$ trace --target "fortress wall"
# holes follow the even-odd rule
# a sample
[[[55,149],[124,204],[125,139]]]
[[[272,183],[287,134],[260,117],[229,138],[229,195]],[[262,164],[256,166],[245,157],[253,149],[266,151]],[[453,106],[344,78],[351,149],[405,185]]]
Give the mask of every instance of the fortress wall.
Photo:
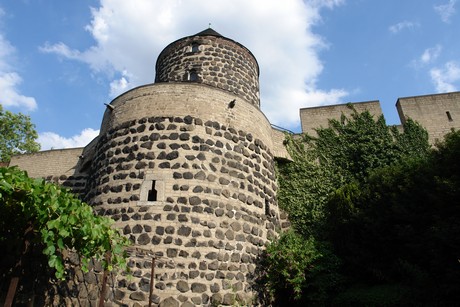
[[[111,127],[116,126],[124,122],[158,114],[162,116],[193,116],[207,120],[216,121],[223,125],[244,131],[250,131],[253,136],[260,139],[271,149],[272,145],[272,128],[267,118],[257,107],[238,97],[233,94],[206,85],[195,83],[160,83],[139,87],[125,93],[115,99],[110,103],[114,106],[114,111],[106,110],[101,127],[101,136]],[[234,108],[229,108],[229,104],[232,100],[236,101]]]
[[[300,109],[300,116],[302,131],[302,133],[307,133],[311,135],[316,135],[315,128],[324,127],[328,127],[328,119],[340,119],[342,113],[348,116],[353,112],[349,107],[348,109],[348,104],[337,104],[339,105],[321,106],[317,107],[305,108]],[[356,111],[361,112],[368,110],[372,114],[377,117],[383,114],[380,105],[379,101],[371,101],[367,102],[352,103],[352,104]]]
[[[288,153],[285,144],[284,146],[285,136],[285,132],[272,127],[273,152],[273,156],[277,158],[281,158],[290,159],[289,153]]]
[[[449,132],[452,128],[460,129],[460,92],[454,92],[450,93],[400,98],[399,98],[396,105],[402,124],[408,118],[415,120],[428,130],[430,143],[434,143],[437,139],[442,140],[444,135]]]
[[[29,176],[35,178],[45,178],[49,176],[62,176],[60,175],[70,176],[74,175],[75,169],[79,161],[79,156],[82,154],[83,148],[74,148],[70,149],[63,149],[42,151],[35,153],[12,156],[9,166],[17,166],[21,169],[27,171]]]
[[[69,149],[50,150],[27,154],[12,156],[9,166],[17,166],[21,169],[27,171],[28,175],[33,178],[44,178],[46,181],[55,183],[70,189],[73,192],[80,195],[84,195],[86,187],[87,177],[85,173],[80,172],[82,164],[82,153],[85,148],[73,148]]]
[[[135,89],[112,101],[114,111],[106,110],[92,166],[88,199],[99,214],[112,217],[123,232],[137,247],[154,252],[159,259],[155,275],[155,302],[167,300],[193,303],[197,305],[239,302],[244,305],[251,304],[254,297],[254,278],[258,257],[268,240],[275,237],[279,224],[279,212],[275,196],[277,190],[272,149],[272,129],[265,117],[256,107],[237,97],[235,108],[228,108],[228,102],[235,99],[235,95],[200,84],[156,84]],[[150,273],[149,259],[132,257],[131,262],[134,272],[132,281],[118,276],[118,296],[123,302],[143,301],[148,293],[147,280]]]

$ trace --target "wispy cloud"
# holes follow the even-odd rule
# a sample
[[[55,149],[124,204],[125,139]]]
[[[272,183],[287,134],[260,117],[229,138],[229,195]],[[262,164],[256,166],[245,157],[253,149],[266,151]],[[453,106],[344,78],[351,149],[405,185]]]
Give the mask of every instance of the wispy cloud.
[[[225,36],[234,39],[249,48],[256,57],[260,66],[261,76],[260,84],[262,109],[272,123],[286,126],[297,125],[299,120],[298,109],[303,107],[340,102],[348,93],[341,89],[319,89],[316,81],[324,68],[318,54],[325,46],[322,38],[313,32],[313,27],[321,21],[320,10],[331,9],[343,3],[343,0],[296,0],[286,1],[242,0],[224,1],[206,0],[172,1],[154,0],[138,0],[134,9],[131,2],[122,0],[100,1],[100,6],[92,9],[92,22],[86,27],[97,43],[85,50],[75,50],[64,43],[48,44],[41,47],[42,51],[86,63],[95,71],[105,73],[110,79],[110,95],[113,96],[132,87],[153,82],[156,57],[165,46],[176,39],[196,33],[207,27],[207,22],[211,21],[215,30]],[[282,100],[284,107],[279,107]]]
[[[445,4],[434,6],[434,10],[440,15],[442,21],[446,23],[450,23],[451,18],[456,12],[455,6],[457,1],[458,0],[449,0],[449,2]]]
[[[441,53],[442,49],[442,46],[440,45],[436,45],[435,47],[431,48],[427,48],[420,57],[420,61],[421,63],[426,64],[431,63],[437,59]]]
[[[419,57],[411,61],[411,67],[416,69],[425,68],[430,64],[434,64],[441,54],[443,47],[439,44],[435,46],[430,48],[426,48]]]
[[[99,130],[95,130],[90,128],[86,128],[77,135],[73,136],[69,138],[63,137],[53,132],[46,132],[40,133],[37,141],[40,143],[42,150],[66,148],[84,147],[85,146],[96,137],[99,135]]]
[[[459,89],[460,81],[460,66],[455,62],[450,61],[446,63],[443,67],[439,68],[434,68],[430,70],[430,74],[432,81],[435,86],[437,92],[447,92],[456,91]]]
[[[389,27],[389,31],[395,34],[405,29],[411,29],[416,28],[420,26],[420,24],[416,22],[407,21],[404,21],[397,23]]]

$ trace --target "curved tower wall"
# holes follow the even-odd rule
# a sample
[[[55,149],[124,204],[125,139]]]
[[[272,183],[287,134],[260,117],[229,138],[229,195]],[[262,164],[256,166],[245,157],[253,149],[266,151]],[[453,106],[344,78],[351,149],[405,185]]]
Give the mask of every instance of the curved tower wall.
[[[275,198],[276,188],[270,124],[258,107],[229,92],[198,83],[160,83],[136,88],[118,97],[111,104],[114,108],[105,112],[95,156],[92,163],[93,171],[91,189],[87,198],[100,214],[112,217],[123,232],[141,251],[153,251],[158,256],[155,272],[154,302],[175,300],[199,305],[238,302],[250,305],[255,294],[252,287],[257,258],[266,242],[274,236],[278,221],[278,208]],[[142,252],[136,252],[131,255],[132,279],[118,277],[117,298],[125,303],[148,298],[151,259]],[[235,99],[234,106],[229,105]]]
[[[249,50],[240,44],[224,37],[207,35],[207,36],[196,35],[181,39],[172,43],[164,49],[158,58],[156,66],[156,77],[155,82],[182,82],[190,80],[194,82],[206,84],[231,92],[244,99],[255,106],[260,107],[259,92],[259,69],[258,64],[255,58]]]

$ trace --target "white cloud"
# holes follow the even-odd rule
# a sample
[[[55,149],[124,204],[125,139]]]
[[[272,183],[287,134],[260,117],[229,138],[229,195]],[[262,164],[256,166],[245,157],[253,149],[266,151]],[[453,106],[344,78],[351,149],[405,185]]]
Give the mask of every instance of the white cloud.
[[[15,107],[27,110],[33,110],[37,108],[37,104],[34,98],[22,95],[18,87],[22,80],[19,74],[13,70],[9,63],[15,50],[13,46],[5,39],[0,32],[0,104],[6,107]],[[0,16],[2,15],[2,11],[0,11]]]
[[[208,0],[171,1],[155,0],[100,0],[100,6],[92,9],[92,22],[86,28],[97,43],[86,50],[75,50],[62,43],[42,46],[42,51],[87,63],[96,72],[104,72],[111,78],[110,95],[113,96],[132,87],[153,82],[156,57],[165,46],[176,39],[197,33],[207,28],[208,22],[212,22],[212,28],[223,35],[241,43],[250,49],[256,57],[260,66],[261,76],[261,106],[274,124],[295,125],[299,121],[298,108],[337,102],[348,93],[343,90],[332,89],[324,90],[317,88],[316,81],[323,68],[317,52],[326,47],[320,37],[314,33],[312,27],[321,21],[320,10],[326,8],[331,9],[344,2],[340,0],[289,0],[285,1],[245,0],[222,1]]]
[[[113,80],[110,84],[110,97],[113,98],[121,94],[131,88],[130,81],[129,82],[130,77],[125,69],[122,73],[122,75],[119,79]]]
[[[434,47],[425,49],[421,55],[417,58],[413,60],[412,59],[411,66],[416,69],[417,69],[425,67],[430,64],[434,63],[439,57],[441,54],[443,47],[439,44],[435,46]]]
[[[37,141],[40,143],[42,150],[55,149],[68,148],[83,147],[85,146],[96,137],[99,135],[99,130],[95,130],[91,128],[85,128],[80,134],[67,138],[61,136],[53,132],[46,132],[40,133]]]
[[[403,21],[401,22],[400,22],[390,26],[389,29],[391,32],[396,34],[404,29],[412,29],[420,26],[420,24],[418,23],[413,22],[409,21]]]
[[[459,87],[460,83],[460,67],[457,63],[453,62],[448,62],[441,68],[434,68],[430,70],[431,79],[435,86],[437,92],[448,92],[457,91]]]
[[[450,20],[452,16],[456,13],[455,5],[457,1],[458,0],[449,0],[449,2],[445,4],[434,6],[434,10],[440,15],[442,21],[446,23],[450,23]]]
[[[420,62],[423,64],[428,64],[436,60],[439,56],[442,50],[442,46],[440,45],[436,45],[435,47],[431,48],[427,48],[420,57]]]

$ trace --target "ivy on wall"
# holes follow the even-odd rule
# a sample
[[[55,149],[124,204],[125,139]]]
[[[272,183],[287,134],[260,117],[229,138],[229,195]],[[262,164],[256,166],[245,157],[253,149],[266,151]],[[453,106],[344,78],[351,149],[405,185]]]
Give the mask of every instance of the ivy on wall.
[[[293,161],[278,163],[278,176],[279,184],[278,199],[280,207],[288,213],[292,226],[291,231],[284,233],[267,247],[265,277],[273,298],[278,304],[319,305],[332,304],[334,299],[350,281],[348,273],[345,268],[347,258],[337,252],[338,242],[329,235],[331,228],[336,229],[331,218],[335,215],[337,223],[359,218],[358,209],[353,199],[374,173],[389,166],[415,159],[424,159],[429,155],[430,149],[427,131],[417,123],[409,119],[401,131],[396,127],[387,126],[383,117],[374,118],[368,111],[359,113],[353,109],[351,116],[342,116],[339,120],[331,119],[328,126],[316,129],[317,136],[303,135],[298,136],[286,135],[286,144]],[[330,203],[332,195],[342,195],[340,203],[332,213]],[[343,236],[354,235],[350,233],[342,233]]]

